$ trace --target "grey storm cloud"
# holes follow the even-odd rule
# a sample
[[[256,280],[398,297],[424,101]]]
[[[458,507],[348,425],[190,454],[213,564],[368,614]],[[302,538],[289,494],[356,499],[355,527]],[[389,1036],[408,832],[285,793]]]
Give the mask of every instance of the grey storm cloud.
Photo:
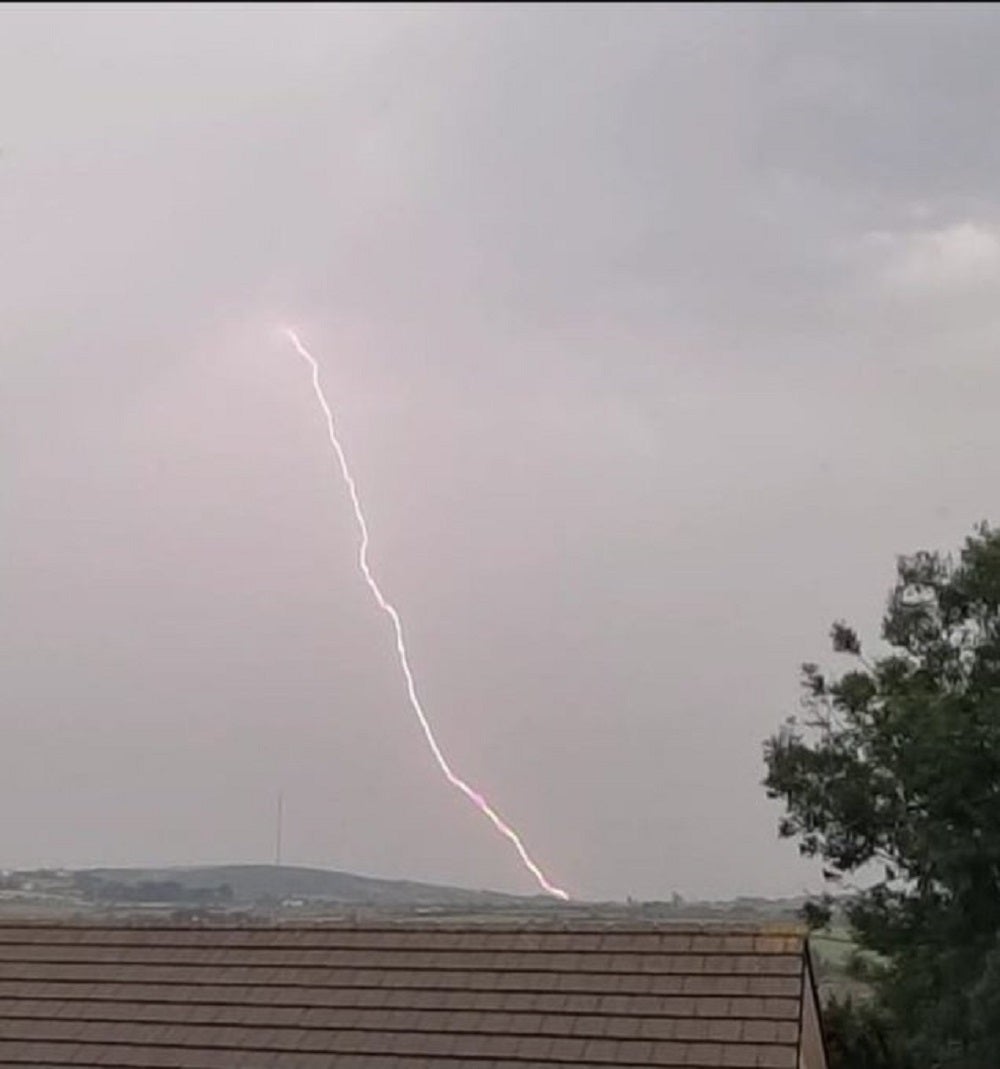
[[[999,451],[996,285],[1000,282],[1000,161],[993,126],[1000,99],[1000,14],[987,5],[6,5],[0,13],[0,365],[4,398],[2,724],[0,865],[268,860],[276,792],[285,790],[286,859],[370,873],[531,891],[508,846],[440,779],[407,706],[389,632],[355,569],[356,535],[304,369],[278,331],[294,322],[319,358],[371,519],[373,567],[403,614],[422,697],[455,768],[487,793],[558,882],[587,897],[798,892],[818,875],[775,835],[777,811],[762,795],[760,741],[796,708],[798,662],[823,656],[830,621],[847,616],[873,641],[896,552],[955,544],[994,509]]]

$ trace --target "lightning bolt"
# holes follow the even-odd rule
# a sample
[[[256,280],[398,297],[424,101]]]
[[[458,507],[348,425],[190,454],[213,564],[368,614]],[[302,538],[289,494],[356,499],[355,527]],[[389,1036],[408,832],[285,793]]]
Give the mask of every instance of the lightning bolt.
[[[390,619],[394,628],[398,661],[405,680],[409,700],[435,761],[448,782],[465,796],[513,846],[521,861],[545,892],[561,900],[569,900],[567,892],[550,882],[529,854],[515,830],[506,823],[483,796],[454,772],[440,748],[418,696],[406,648],[401,620],[396,608],[386,599],[372,573],[368,561],[369,533],[356,484],[349,467],[344,450],[337,436],[333,414],[322,388],[319,365],[292,328],[285,328],[283,332],[297,352],[311,367],[313,390],[325,417],[329,441],[338,462],[341,474],[348,490],[360,535],[358,562],[360,570],[378,606]]]

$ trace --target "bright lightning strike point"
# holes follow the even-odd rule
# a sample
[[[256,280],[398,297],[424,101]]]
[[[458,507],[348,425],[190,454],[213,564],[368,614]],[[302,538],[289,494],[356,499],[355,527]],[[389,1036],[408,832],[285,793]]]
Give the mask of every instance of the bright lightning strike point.
[[[370,569],[368,561],[369,534],[356,485],[335,429],[334,417],[321,385],[319,364],[291,328],[284,328],[283,332],[298,353],[311,367],[313,389],[325,417],[329,441],[334,452],[351,500],[360,536],[358,563],[363,576],[378,606],[391,620],[395,634],[397,655],[405,681],[410,704],[416,716],[435,761],[449,783],[463,794],[493,825],[498,832],[510,841],[524,866],[547,893],[561,900],[569,900],[567,892],[550,882],[529,854],[517,833],[503,820],[482,795],[453,772],[438,743],[417,694],[413,675],[409,663],[400,616],[395,608],[384,596]]]

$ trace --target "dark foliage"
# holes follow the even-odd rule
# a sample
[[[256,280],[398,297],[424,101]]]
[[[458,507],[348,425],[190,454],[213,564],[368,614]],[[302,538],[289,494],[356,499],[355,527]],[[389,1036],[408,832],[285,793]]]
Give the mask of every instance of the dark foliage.
[[[786,805],[779,834],[796,839],[802,854],[822,860],[825,877],[837,886],[851,873],[863,878],[866,886],[849,899],[848,916],[859,944],[888,963],[875,979],[877,999],[863,1014],[855,1007],[833,1009],[830,1028],[848,1046],[864,1042],[850,1028],[876,1030],[886,1041],[837,1065],[901,1065],[908,1056],[921,1065],[975,1069],[1000,1063],[1000,647],[1000,531],[983,525],[967,540],[958,560],[928,551],[900,559],[881,631],[889,652],[869,660],[856,633],[840,621],[832,629],[832,648],[854,660],[848,672],[830,678],[815,664],[803,665],[804,718],[793,718],[765,744],[767,794]]]

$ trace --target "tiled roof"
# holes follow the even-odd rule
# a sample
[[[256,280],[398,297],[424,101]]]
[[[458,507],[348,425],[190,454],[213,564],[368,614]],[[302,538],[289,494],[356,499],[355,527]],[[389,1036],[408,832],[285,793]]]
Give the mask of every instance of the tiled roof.
[[[403,923],[378,927],[330,926],[299,928],[0,926],[0,1066],[162,1067],[166,1069],[461,1069],[540,1069],[553,1066],[796,1067],[805,979],[804,938],[797,934],[665,926],[463,926]]]

